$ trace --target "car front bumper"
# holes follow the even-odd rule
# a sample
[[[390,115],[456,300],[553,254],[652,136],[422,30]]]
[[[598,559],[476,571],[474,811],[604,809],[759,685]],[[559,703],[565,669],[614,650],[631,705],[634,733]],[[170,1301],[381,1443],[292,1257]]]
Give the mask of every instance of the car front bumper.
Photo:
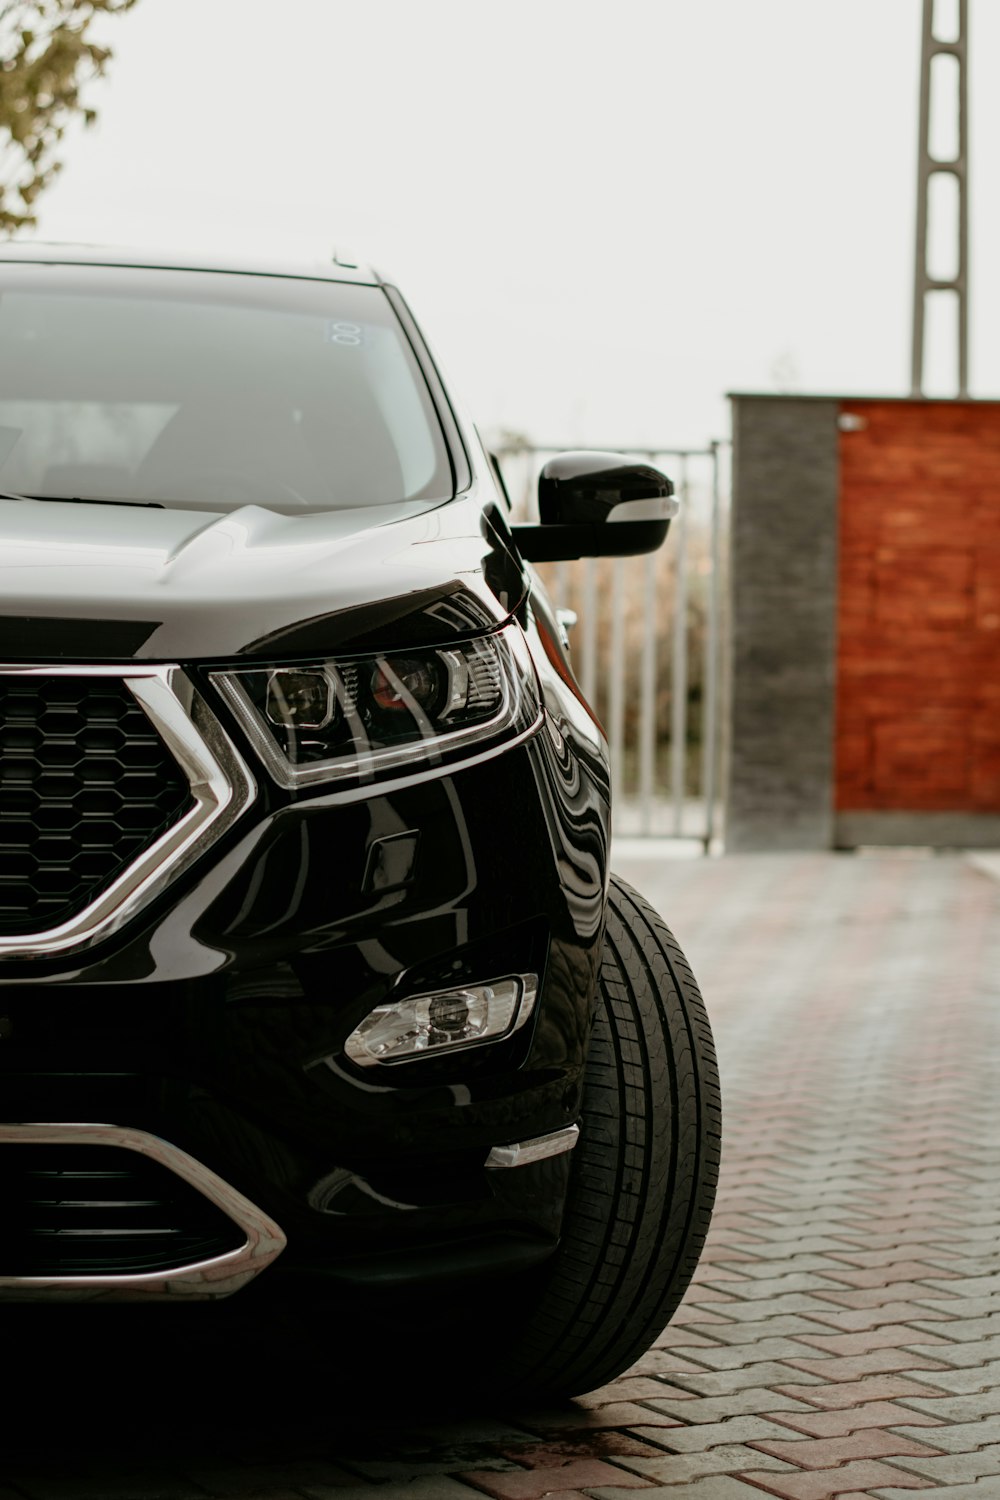
[[[571,1158],[568,1148],[538,1160],[487,1167],[493,1149],[552,1136],[577,1122],[604,912],[608,811],[603,785],[562,739],[544,729],[526,742],[492,759],[416,785],[386,785],[363,801],[313,797],[255,806],[225,840],[125,929],[81,958],[7,962],[0,967],[0,1113],[8,1124],[99,1124],[146,1134],[182,1152],[250,1204],[288,1240],[266,1280],[289,1285],[316,1280],[383,1286],[464,1274],[510,1272],[547,1256],[557,1243]],[[539,975],[539,999],[530,1025],[503,1040],[447,1055],[360,1070],[344,1058],[344,1041],[359,1021],[386,998],[529,971]],[[96,1277],[117,1275],[110,1233]]]

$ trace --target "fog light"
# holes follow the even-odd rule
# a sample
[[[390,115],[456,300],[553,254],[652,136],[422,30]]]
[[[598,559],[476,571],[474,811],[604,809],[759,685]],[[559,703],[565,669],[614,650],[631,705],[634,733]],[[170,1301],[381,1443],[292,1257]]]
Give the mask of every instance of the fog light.
[[[537,974],[526,974],[402,999],[376,1007],[347,1038],[345,1054],[359,1066],[403,1062],[431,1052],[436,1054],[503,1038],[523,1026],[533,1012],[537,991]]]
[[[431,1001],[427,1012],[432,1029],[441,1030],[456,1036],[464,1035],[468,1028],[470,1019],[469,996],[465,991],[435,996]]]

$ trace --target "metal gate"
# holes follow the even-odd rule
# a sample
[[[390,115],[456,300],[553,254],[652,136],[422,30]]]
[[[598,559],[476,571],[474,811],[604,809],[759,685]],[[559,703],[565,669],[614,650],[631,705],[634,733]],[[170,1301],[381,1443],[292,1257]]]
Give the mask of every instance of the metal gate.
[[[576,670],[585,695],[603,721],[610,744],[616,835],[697,840],[707,852],[719,835],[720,738],[726,517],[728,513],[722,442],[714,441],[704,448],[601,449],[646,457],[672,477],[680,502],[680,512],[661,551],[639,558],[590,559],[537,566],[569,632]],[[494,445],[518,519],[537,518],[537,475],[546,458],[566,449],[510,440]]]

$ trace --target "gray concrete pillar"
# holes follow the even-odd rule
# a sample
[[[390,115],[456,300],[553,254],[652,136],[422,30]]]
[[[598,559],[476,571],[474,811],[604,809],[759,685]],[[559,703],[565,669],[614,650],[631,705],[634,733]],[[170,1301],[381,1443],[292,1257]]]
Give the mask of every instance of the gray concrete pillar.
[[[830,399],[734,395],[732,399],[734,435],[730,629],[725,841],[728,851],[823,849],[833,846],[833,752],[836,640],[838,456],[838,401]]]

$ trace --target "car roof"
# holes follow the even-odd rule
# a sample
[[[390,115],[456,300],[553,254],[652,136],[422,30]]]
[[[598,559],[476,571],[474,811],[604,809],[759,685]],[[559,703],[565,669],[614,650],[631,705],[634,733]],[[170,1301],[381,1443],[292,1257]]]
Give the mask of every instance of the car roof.
[[[379,284],[382,279],[373,269],[344,252],[332,252],[329,260],[301,261],[247,257],[209,252],[160,251],[151,249],[76,243],[62,243],[15,239],[0,244],[0,263],[35,263],[108,266],[217,272],[373,284]]]

